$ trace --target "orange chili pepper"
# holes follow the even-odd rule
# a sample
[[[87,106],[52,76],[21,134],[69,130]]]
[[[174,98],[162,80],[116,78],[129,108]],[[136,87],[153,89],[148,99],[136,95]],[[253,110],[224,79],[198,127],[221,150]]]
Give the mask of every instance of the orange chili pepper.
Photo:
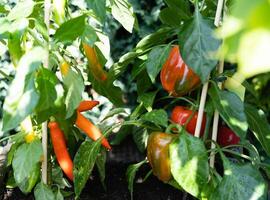
[[[77,111],[82,112],[90,110],[95,107],[95,106],[99,104],[99,101],[89,100],[86,100],[82,101],[79,105],[77,109]]]
[[[100,130],[86,118],[79,112],[77,110],[77,118],[75,123],[78,128],[85,132],[87,136],[95,141],[99,139],[101,137],[103,137],[101,143],[104,147],[110,150],[111,150],[111,147],[109,143],[105,137],[104,138]]]
[[[68,152],[64,135],[57,122],[52,122],[51,120],[48,125],[50,132],[53,148],[58,162],[61,168],[69,179],[72,181],[73,181],[73,163]]]

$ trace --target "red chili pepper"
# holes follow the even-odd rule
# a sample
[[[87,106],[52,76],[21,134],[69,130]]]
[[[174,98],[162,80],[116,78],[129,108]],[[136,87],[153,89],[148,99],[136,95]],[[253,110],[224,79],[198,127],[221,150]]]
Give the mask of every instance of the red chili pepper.
[[[164,64],[161,71],[160,76],[161,82],[164,89],[174,96],[182,96],[186,94],[196,88],[200,83],[200,78],[194,73],[192,69],[187,66],[184,62],[181,56],[178,46],[174,46],[171,51],[168,58]]]
[[[50,130],[51,139],[54,151],[55,154],[58,162],[61,168],[69,179],[72,181],[73,181],[73,163],[68,152],[64,135],[57,122],[49,122],[48,126]]]
[[[225,146],[237,144],[240,142],[240,137],[239,137],[230,129],[226,126],[223,125],[219,127],[217,140],[218,144],[219,144],[224,147]]]
[[[192,117],[186,126],[186,131],[193,135],[195,134],[196,123],[197,124],[198,113],[196,110],[193,114],[193,111],[186,108],[182,106],[177,106],[172,110],[171,119],[172,121],[182,126],[184,126],[191,115],[193,115]],[[202,136],[204,132],[206,124],[206,117],[204,113],[203,117],[201,129],[200,134],[200,136]]]

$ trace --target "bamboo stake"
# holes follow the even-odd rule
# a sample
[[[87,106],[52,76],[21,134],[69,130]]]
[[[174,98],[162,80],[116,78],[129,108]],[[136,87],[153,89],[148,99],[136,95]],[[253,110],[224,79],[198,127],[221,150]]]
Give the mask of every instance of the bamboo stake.
[[[207,81],[203,86],[200,102],[197,122],[195,130],[195,137],[199,137],[200,134],[203,117],[204,110],[207,94],[209,82]],[[225,0],[218,0],[218,3],[215,18],[214,24],[218,27],[219,26],[221,21],[221,17],[224,1]],[[219,114],[217,110],[216,109],[214,116],[213,127],[212,136],[212,140],[216,141],[217,137],[218,125],[219,118]],[[218,71],[221,73],[223,72],[224,61],[222,59],[219,63]],[[215,158],[213,155],[211,155],[210,160],[210,166],[213,167]],[[211,148],[215,148],[215,146],[212,142],[211,147]],[[218,86],[221,87],[221,85]]]
[[[219,117],[219,112],[216,110],[215,109],[214,116],[212,132],[212,140],[215,141],[217,140],[218,127]],[[220,26],[221,20],[222,9],[224,4],[224,0],[218,0],[217,10],[216,11],[215,21],[214,23],[216,27]],[[224,66],[224,59],[222,58],[219,63],[218,70],[218,72],[219,74],[223,72]],[[211,151],[210,158],[210,167],[214,167],[215,158],[215,154],[212,152]],[[212,141],[211,145],[211,149],[215,148],[216,146]],[[222,83],[219,83],[218,85],[221,90],[222,87]]]
[[[45,184],[47,184],[47,178],[48,160],[48,154],[47,150],[48,144],[47,121],[43,123],[42,124],[42,142],[43,154],[44,158],[42,164],[42,179]],[[44,22],[46,25],[48,33],[49,35],[50,20],[51,4],[51,0],[45,0],[44,3]],[[47,68],[49,67],[49,44],[48,42],[47,48],[46,59],[45,57],[44,63],[44,67]]]

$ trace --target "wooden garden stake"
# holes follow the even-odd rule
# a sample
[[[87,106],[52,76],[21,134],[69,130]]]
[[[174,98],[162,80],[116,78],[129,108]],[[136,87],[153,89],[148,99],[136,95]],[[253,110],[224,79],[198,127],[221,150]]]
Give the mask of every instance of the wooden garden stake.
[[[42,124],[42,143],[43,153],[42,172],[42,179],[45,184],[47,184],[47,178],[48,160],[48,154],[47,150],[48,144],[48,136],[47,125],[47,121],[43,123]],[[44,3],[44,23],[45,23],[47,28],[48,34],[49,35],[50,18],[51,4],[51,0],[45,0]],[[48,68],[49,64],[49,43],[48,43],[46,51],[47,53],[46,57],[44,61],[44,67],[47,68]]]

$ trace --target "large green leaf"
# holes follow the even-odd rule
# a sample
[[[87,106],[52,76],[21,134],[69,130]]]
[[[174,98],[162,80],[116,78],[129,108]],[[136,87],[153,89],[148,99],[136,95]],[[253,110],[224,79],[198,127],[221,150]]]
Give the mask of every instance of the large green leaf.
[[[33,171],[35,171],[37,166],[39,163],[43,154],[41,142],[38,140],[36,140],[29,144],[26,143],[21,145],[15,152],[13,160],[12,165],[14,172],[14,176],[16,183],[21,183],[25,181],[32,175]]]
[[[40,98],[38,104],[36,108],[36,111],[42,111],[50,108],[54,106],[53,101],[54,103],[57,97],[57,93],[55,87],[55,86],[58,82],[58,80],[55,74],[51,71],[45,68],[40,68],[42,69],[38,72],[37,81],[37,88],[39,92],[40,96]]]
[[[23,54],[23,52],[21,46],[21,33],[18,31],[9,35],[8,43],[8,47],[11,58],[14,66],[16,67],[20,59]]]
[[[163,65],[168,57],[170,50],[170,45],[165,45],[167,46],[163,47],[158,46],[153,48],[150,52],[148,56],[148,58],[146,62],[146,68],[149,76],[153,84],[155,81],[156,77],[159,73]]]
[[[250,199],[259,200],[263,200],[267,199],[267,184],[260,173],[259,170],[250,164],[245,164],[243,165],[231,163],[223,155],[224,172],[224,176],[219,184],[215,190],[210,197],[210,200],[245,200]]]
[[[74,175],[74,179],[75,195],[78,197],[82,191],[92,171],[96,161],[100,148],[100,142],[101,141],[97,142],[84,141],[81,145],[75,156],[74,161],[74,170],[73,168]]]
[[[209,90],[209,94],[215,107],[219,112],[219,113],[223,119],[232,130],[239,136],[243,139],[246,135],[246,133],[248,126],[247,121],[244,110],[244,105],[240,98],[234,93],[232,92],[221,90],[218,88],[216,84],[212,84],[212,86]]]
[[[66,118],[69,118],[74,112],[74,111],[78,106],[82,99],[82,93],[84,90],[84,82],[80,74],[77,73],[71,70],[69,70],[68,74],[63,78],[64,86],[66,87],[67,91],[66,97],[65,99],[65,103],[67,111]]]
[[[73,42],[76,38],[82,35],[85,29],[85,15],[81,15],[81,16],[71,19],[62,24],[56,31],[55,35],[54,36],[57,42],[69,43]]]
[[[168,6],[168,7],[161,10],[160,14],[159,18],[160,16],[161,21],[165,24],[172,26],[180,27],[181,23],[185,20],[187,20],[189,19],[191,14],[189,6],[189,2],[185,0],[165,0],[165,1]]]
[[[30,16],[33,11],[35,4],[32,0],[23,0],[25,1],[18,2],[14,8],[9,12],[8,16],[7,16],[9,20],[14,20],[24,18]]]
[[[55,200],[55,196],[53,192],[47,185],[42,182],[40,182],[35,188],[34,195],[36,200]]]
[[[268,156],[270,156],[270,126],[264,113],[262,110],[259,110],[254,107],[250,105],[245,105],[245,112],[247,119],[249,127],[261,144]]]
[[[135,20],[135,15],[132,7],[128,1],[129,0],[110,0],[111,4],[112,14],[115,19],[120,23],[121,23],[124,28],[131,33],[135,24],[136,18]]]
[[[216,38],[215,38],[213,34],[214,30],[214,25],[212,20],[207,19],[202,16],[197,7],[195,10],[194,17],[191,21],[187,22],[180,32],[179,35],[179,39],[180,51],[184,61],[189,67],[193,69],[193,71],[201,78],[202,82],[206,82],[208,77],[211,72],[216,66],[217,62],[213,55],[216,51],[220,45],[220,41]]]
[[[170,145],[171,171],[174,178],[181,187],[186,191],[196,197],[200,196],[202,191],[204,188],[205,184],[207,184],[209,176],[209,170],[208,157],[206,149],[202,140],[189,134],[182,130],[181,136],[172,143]]]
[[[90,9],[94,9],[93,10],[95,14],[101,22],[102,23],[104,23],[106,16],[106,0],[87,0],[86,2]]]
[[[46,54],[46,51],[40,47],[35,47],[22,57],[18,65],[16,75],[9,88],[7,97],[6,97],[3,108],[4,108],[3,121],[3,130],[7,131],[14,128],[28,115],[33,111],[37,104],[39,99],[39,95],[36,90],[35,83],[35,74],[36,70],[40,67],[43,60]]]
[[[145,114],[141,116],[141,119],[147,121],[148,121],[157,125],[160,125],[166,127],[168,123],[168,116],[165,110],[161,109],[157,110],[152,110],[152,111]]]
[[[30,177],[25,178],[22,182],[18,183],[17,184],[17,185],[23,193],[27,194],[30,193],[36,184],[40,177],[40,164],[36,164],[34,169],[31,172],[29,176]]]

